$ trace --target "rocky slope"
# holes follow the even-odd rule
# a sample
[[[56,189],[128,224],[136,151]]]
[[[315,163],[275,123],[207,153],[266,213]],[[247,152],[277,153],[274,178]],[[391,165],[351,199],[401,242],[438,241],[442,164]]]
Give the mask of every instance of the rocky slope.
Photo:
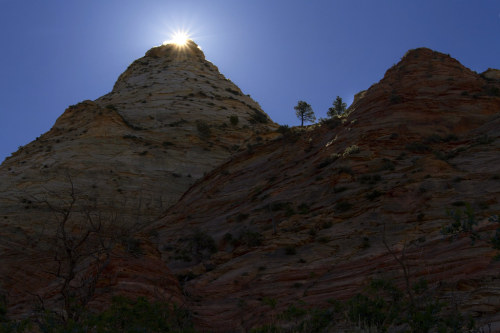
[[[94,108],[105,127],[92,126],[82,137],[104,135],[109,127],[126,128],[128,132],[120,132],[109,141],[133,145],[137,157],[128,159],[111,158],[102,145],[92,153],[109,162],[130,169],[114,181],[127,193],[133,184],[145,182],[152,193],[168,193],[172,188],[163,189],[172,179],[183,180],[186,172],[201,178],[190,187],[175,187],[178,201],[167,209],[160,219],[148,224],[131,238],[117,245],[98,282],[92,305],[98,308],[113,294],[156,297],[173,301],[191,310],[198,327],[212,331],[241,331],[272,320],[292,303],[324,308],[331,299],[344,300],[360,291],[372,277],[391,280],[404,290],[406,281],[402,266],[407,269],[410,283],[425,278],[438,296],[460,311],[473,315],[481,325],[490,324],[493,330],[500,329],[500,263],[493,260],[497,252],[489,241],[499,225],[488,218],[500,212],[500,83],[496,69],[478,75],[446,55],[426,49],[410,50],[398,64],[389,69],[382,80],[357,96],[348,116],[280,134],[267,132],[273,125],[262,124],[254,127],[257,105],[225,88],[230,83],[217,76],[220,89],[210,93],[210,85],[200,79],[201,75],[209,77],[211,65],[202,65],[201,54],[192,44],[184,59],[171,58],[172,48],[162,47],[150,51],[121,76],[111,94],[69,110],[58,120],[59,124],[85,119],[79,110]],[[33,199],[21,213],[14,205],[10,212],[4,205],[2,272],[4,289],[10,290],[9,299],[13,313],[26,313],[33,304],[33,295],[43,295],[57,304],[59,280],[41,272],[54,271],[49,259],[40,260],[36,253],[50,254],[51,249],[29,241],[42,236],[33,232]],[[186,171],[187,163],[162,168],[172,172],[161,178],[151,164],[162,149],[158,143],[169,140],[163,163],[183,150],[169,151],[183,145],[196,157],[191,168],[202,168],[200,172]],[[459,233],[452,242],[440,232],[453,222],[450,214],[466,210],[469,204],[478,223],[474,230],[480,238],[472,242],[467,232]],[[167,72],[177,61],[190,70],[185,73],[177,69],[171,80],[153,89],[147,85],[160,79],[163,61],[168,62]],[[34,163],[19,152],[1,166],[29,169]],[[197,118],[212,124],[212,135],[201,140],[192,123]],[[66,156],[93,149],[90,144],[66,142]],[[96,193],[114,191],[113,180],[103,176],[97,182]],[[36,188],[35,177],[22,180],[21,169],[16,179],[19,188]],[[240,108],[238,131],[229,125],[227,109],[219,110],[224,105],[231,114]],[[180,93],[169,86],[184,80],[197,87]],[[143,139],[146,134],[156,139],[142,156]],[[166,105],[171,110],[183,109],[186,113],[171,115],[158,111]],[[82,260],[78,273],[83,274],[96,268]],[[252,138],[246,149],[223,150]],[[197,158],[215,162],[200,167]],[[95,166],[95,174],[102,172],[102,163]],[[27,293],[23,288],[29,283],[35,286]],[[188,120],[173,126],[163,126],[183,119]],[[215,104],[210,109],[200,100]],[[145,116],[136,111],[142,104]],[[201,71],[191,80],[189,74],[197,71]],[[94,179],[86,174],[81,182]],[[223,151],[225,158],[214,158]]]
[[[292,304],[327,305],[330,299],[345,299],[360,291],[370,278],[393,280],[403,289],[405,281],[402,268],[394,256],[402,259],[409,269],[411,283],[424,278],[439,289],[443,298],[455,302],[460,310],[478,317],[481,324],[500,325],[500,263],[492,260],[496,253],[489,242],[499,224],[488,221],[489,217],[500,212],[500,112],[499,81],[476,74],[448,56],[425,48],[411,51],[376,84],[355,101],[347,118],[311,127],[242,154],[213,171],[184,195],[153,228],[158,235],[152,238],[173,274],[179,276],[190,307],[198,316],[200,326],[207,328],[244,329],[269,320]],[[453,221],[446,211],[462,211],[469,202],[478,221],[481,239],[472,244],[465,233],[451,243],[440,231]],[[217,251],[210,255],[193,246],[190,240],[199,239],[199,230],[215,240]],[[276,309],[272,311],[266,300],[276,300]]]
[[[69,176],[77,184],[80,191],[89,194],[98,193],[103,206],[125,209],[131,214],[139,213],[145,218],[154,218],[177,200],[184,191],[197,179],[240,149],[245,148],[248,142],[255,141],[260,131],[266,132],[275,126],[252,99],[242,93],[238,87],[224,77],[213,64],[205,60],[204,55],[194,42],[190,42],[184,49],[173,45],[165,45],[149,50],[143,58],[137,60],[119,77],[112,92],[94,101],[85,101],[69,108],[56,122],[52,129],[28,145],[22,147],[2,164],[1,194],[4,199],[0,203],[11,208],[1,210],[10,219],[14,219],[20,205],[16,205],[15,200],[31,200],[28,196],[41,197],[48,191],[60,192],[69,188]],[[230,116],[237,120],[237,125],[231,125]]]
[[[245,150],[249,144],[267,140],[271,130],[277,127],[261,109],[259,105],[219,72],[216,66],[206,60],[203,53],[192,40],[184,48],[170,44],[152,48],[144,57],[134,61],[120,77],[110,93],[94,101],[85,101],[70,107],[59,117],[51,130],[17,151],[4,161],[0,168],[0,226],[1,287],[14,293],[26,294],[27,284],[30,293],[51,278],[32,265],[24,266],[27,246],[31,256],[45,262],[52,260],[51,255],[42,251],[50,248],[60,224],[61,211],[69,209],[73,195],[75,199],[71,224],[85,223],[84,215],[90,213],[115,225],[115,234],[128,234],[155,219],[179,198],[195,181],[240,150]],[[23,276],[16,283],[14,276],[19,269],[30,271],[28,284]]]

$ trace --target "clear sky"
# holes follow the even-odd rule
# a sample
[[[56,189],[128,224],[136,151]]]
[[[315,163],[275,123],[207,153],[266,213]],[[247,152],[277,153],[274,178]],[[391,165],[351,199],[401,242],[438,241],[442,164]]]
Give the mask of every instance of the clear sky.
[[[134,0],[0,0],[0,161],[50,128],[67,107],[86,99],[94,99],[109,92],[117,78],[133,60],[143,56],[148,49],[169,39],[171,32],[182,28],[190,31],[193,40],[201,46],[208,60],[214,63],[225,76],[237,84],[245,94],[250,94],[275,121],[281,124],[298,125],[293,108],[299,99],[310,103],[318,118],[323,117],[337,95],[350,103],[354,94],[380,80],[388,68],[398,61],[408,49],[424,46],[449,54],[473,70],[481,72],[489,67],[500,68],[500,0],[332,0],[203,0],[196,1]]]

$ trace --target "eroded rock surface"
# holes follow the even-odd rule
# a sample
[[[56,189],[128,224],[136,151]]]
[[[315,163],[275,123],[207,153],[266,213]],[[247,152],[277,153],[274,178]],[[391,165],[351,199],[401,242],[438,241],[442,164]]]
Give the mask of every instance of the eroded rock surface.
[[[50,132],[18,152],[2,165],[2,260],[3,288],[10,291],[11,312],[27,314],[38,293],[57,303],[58,280],[50,277],[55,265],[44,226],[50,213],[40,196],[50,196],[45,188],[68,192],[67,169],[76,185],[84,184],[83,199],[100,198],[94,208],[109,213],[117,210],[131,226],[135,220],[150,221],[159,210],[166,209],[162,216],[131,233],[114,246],[113,255],[98,282],[92,306],[103,307],[111,295],[160,296],[190,309],[199,328],[217,332],[243,331],[270,321],[292,303],[324,308],[330,299],[345,300],[360,291],[372,277],[391,280],[404,289],[405,279],[398,257],[409,269],[409,280],[426,279],[441,298],[465,313],[473,315],[479,323],[500,330],[500,265],[492,259],[497,253],[489,241],[499,224],[488,218],[500,212],[500,83],[489,72],[478,75],[448,56],[428,49],[411,50],[377,83],[356,97],[348,116],[280,134],[269,131],[277,126],[265,122],[258,106],[203,60],[203,54],[192,43],[187,53],[179,55],[172,46],[154,48],[122,74],[110,95],[69,108]],[[473,209],[480,238],[473,243],[466,232],[451,241],[440,232],[453,221],[448,213],[462,211],[469,205]],[[210,135],[198,132],[197,119],[210,125]],[[96,268],[81,262],[81,275]],[[238,124],[231,126],[230,115],[238,115]],[[276,300],[275,309],[264,300]],[[134,205],[117,206],[125,201]],[[35,286],[26,293],[26,285]]]
[[[49,291],[42,291],[53,277],[55,267],[44,273],[43,267],[53,262],[55,241],[65,210],[71,210],[68,232],[84,232],[88,227],[88,214],[107,225],[113,224],[114,232],[126,243],[131,234],[156,218],[178,199],[195,181],[240,150],[246,150],[248,145],[277,135],[269,132],[277,127],[254,101],[221,74],[215,66],[205,59],[204,55],[192,40],[184,49],[173,45],[163,45],[149,50],[144,57],[134,61],[120,77],[110,93],[94,101],[84,101],[67,109],[57,120],[51,130],[17,151],[4,161],[0,168],[0,258],[1,288],[9,291],[12,305],[18,299],[32,299],[26,308],[37,302],[36,297],[50,295]],[[72,195],[76,200],[72,206]]]
[[[405,283],[402,267],[393,256],[402,257],[410,269],[410,280],[415,282],[422,278],[439,287],[442,299],[455,302],[459,309],[476,317],[481,324],[500,325],[500,291],[499,262],[493,260],[496,253],[489,242],[499,225],[487,219],[500,211],[500,96],[491,93],[498,84],[486,80],[446,55],[426,49],[411,50],[376,84],[369,88],[352,106],[348,117],[306,129],[255,149],[252,154],[242,154],[212,172],[183,196],[155,226],[158,236],[153,239],[173,274],[178,275],[201,326],[208,329],[244,329],[270,320],[293,303],[326,307],[330,299],[345,300],[361,291],[371,277],[393,280],[404,290]],[[464,234],[451,243],[440,231],[453,221],[446,211],[464,210],[466,202],[473,206],[481,239],[474,243]],[[215,240],[218,250],[212,255],[191,246],[198,229]],[[272,310],[265,299],[277,300],[276,309]]]

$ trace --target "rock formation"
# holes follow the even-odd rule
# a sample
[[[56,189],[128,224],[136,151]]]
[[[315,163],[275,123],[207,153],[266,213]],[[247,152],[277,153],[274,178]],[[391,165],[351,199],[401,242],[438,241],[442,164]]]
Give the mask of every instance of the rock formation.
[[[66,185],[49,170],[79,170],[78,181],[87,186],[95,184],[104,205],[110,212],[114,196],[125,196],[137,206],[141,183],[153,198],[168,197],[171,201],[149,205],[166,212],[134,234],[138,251],[127,251],[124,245],[103,274],[108,280],[99,282],[94,301],[98,307],[110,293],[153,296],[158,291],[190,309],[199,328],[216,331],[242,331],[269,321],[290,305],[300,303],[318,307],[327,307],[329,299],[344,300],[358,293],[372,277],[392,280],[404,290],[406,282],[425,279],[450,306],[475,317],[479,325],[490,324],[493,330],[500,329],[500,264],[490,240],[500,226],[492,217],[500,213],[500,82],[494,69],[478,75],[449,56],[423,48],[409,51],[398,64],[389,69],[382,80],[357,96],[347,116],[277,134],[273,122],[258,123],[265,116],[258,106],[218,73],[192,43],[187,54],[178,59],[172,46],[155,47],[135,63],[121,76],[110,94],[67,110],[51,131],[2,164],[3,180],[2,273],[21,281],[33,280],[30,261],[12,248],[26,247],[35,236],[36,223],[48,223],[29,197],[16,198],[13,194]],[[475,241],[471,240],[472,232],[460,232],[453,238],[441,232],[453,222],[453,215],[473,211]],[[21,296],[21,285],[4,278],[3,285],[18,288],[10,297],[13,312],[28,311],[28,296]],[[212,135],[200,136],[193,122],[199,119],[211,125]],[[49,276],[44,276],[30,294],[48,293]],[[236,129],[227,119],[234,113],[240,119]],[[244,146],[247,139],[251,149],[231,149],[231,145]],[[275,307],[269,307],[268,299],[275,300]],[[125,194],[114,194],[118,187]]]
[[[59,117],[51,130],[17,151],[4,161],[0,168],[0,212],[2,224],[0,235],[0,257],[4,260],[0,272],[5,278],[1,285],[13,295],[30,293],[51,278],[32,265],[25,268],[22,264],[27,253],[38,260],[52,260],[51,255],[41,251],[49,249],[59,227],[61,210],[69,209],[73,194],[76,199],[73,208],[75,219],[82,219],[82,214],[100,214],[100,219],[113,220],[116,233],[129,234],[156,218],[178,199],[195,181],[239,151],[246,150],[248,146],[277,135],[268,132],[277,127],[261,109],[259,105],[223,76],[213,64],[205,60],[203,53],[194,42],[190,41],[185,48],[170,44],[152,48],[144,57],[134,61],[119,78],[111,92],[94,101],[85,101],[70,107]],[[18,264],[30,272],[30,280],[13,278]],[[6,265],[5,261],[16,263],[15,267]]]

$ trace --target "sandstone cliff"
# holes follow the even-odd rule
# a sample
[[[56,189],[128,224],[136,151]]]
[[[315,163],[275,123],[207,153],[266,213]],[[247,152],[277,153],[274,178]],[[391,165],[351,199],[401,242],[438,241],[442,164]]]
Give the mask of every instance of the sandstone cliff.
[[[278,134],[269,132],[276,125],[262,122],[261,109],[203,60],[202,54],[193,44],[181,58],[171,46],[154,48],[122,74],[111,93],[93,102],[87,102],[66,111],[50,132],[17,153],[2,165],[5,198],[3,202],[2,259],[3,288],[10,288],[9,299],[13,313],[27,312],[35,295],[43,295],[57,303],[57,282],[42,271],[43,265],[51,265],[34,254],[40,250],[34,223],[47,223],[39,204],[26,196],[20,201],[13,194],[57,185],[64,189],[64,175],[40,178],[46,172],[42,160],[65,166],[59,170],[78,170],[78,181],[85,185],[97,184],[95,191],[108,211],[122,194],[138,208],[146,202],[157,210],[166,209],[162,217],[146,225],[133,236],[135,247],[118,246],[97,287],[93,305],[100,307],[111,294],[162,296],[190,309],[199,328],[216,331],[241,331],[269,321],[292,303],[325,308],[330,300],[344,300],[358,293],[371,277],[392,280],[404,290],[406,277],[413,283],[423,277],[450,306],[475,317],[480,325],[491,324],[492,329],[500,329],[500,267],[490,241],[499,224],[489,218],[500,212],[500,83],[493,69],[479,75],[446,55],[426,49],[410,50],[399,63],[389,69],[383,79],[358,96],[345,117]],[[472,242],[469,233],[460,232],[452,242],[441,231],[453,221],[450,215],[470,206],[477,224],[474,230],[480,238]],[[201,120],[211,125],[211,135],[201,137],[194,121]],[[38,141],[61,135],[49,153]],[[148,201],[137,187],[143,184],[153,199]],[[238,114],[239,125],[231,126],[227,116]],[[167,203],[153,203],[160,197],[173,198]],[[137,215],[149,217],[154,216],[141,210]],[[35,286],[26,293],[27,280]],[[234,144],[246,147],[230,149]]]
[[[241,154],[213,171],[183,196],[155,226],[158,236],[152,238],[172,272],[184,279],[183,287],[202,326],[213,330],[221,325],[241,329],[268,320],[291,304],[327,304],[328,299],[346,299],[361,290],[370,277],[396,280],[400,286],[405,286],[402,267],[393,256],[405,258],[412,282],[423,278],[446,291],[444,299],[456,299],[459,309],[481,317],[482,322],[499,324],[500,302],[499,264],[489,241],[499,224],[487,220],[500,211],[500,142],[498,138],[500,126],[500,98],[497,90],[500,82],[481,77],[446,55],[426,49],[411,50],[377,83],[356,100],[348,117],[309,128],[258,148],[251,154]],[[450,243],[441,233],[442,228],[452,221],[446,212],[463,209],[470,202],[479,222],[481,240],[474,243],[465,235]],[[209,257],[197,256],[186,240],[192,239],[195,230],[203,230],[217,242],[217,252]],[[272,312],[263,299],[277,300],[277,309]]]
[[[195,181],[240,150],[246,150],[248,145],[267,140],[271,130],[277,127],[261,109],[259,105],[219,72],[216,66],[206,60],[203,53],[191,40],[186,47],[163,45],[149,50],[144,57],[134,61],[120,77],[110,93],[94,101],[84,101],[67,109],[57,120],[51,130],[17,151],[4,161],[0,168],[0,214],[1,218],[0,247],[2,287],[13,295],[34,295],[46,294],[37,292],[37,288],[48,284],[52,277],[39,267],[52,260],[53,255],[47,252],[60,225],[60,211],[69,208],[73,195],[76,199],[73,209],[74,224],[78,224],[85,214],[99,214],[99,219],[113,220],[115,234],[129,234],[156,218],[178,199]],[[25,259],[27,254],[31,259],[27,265]]]

